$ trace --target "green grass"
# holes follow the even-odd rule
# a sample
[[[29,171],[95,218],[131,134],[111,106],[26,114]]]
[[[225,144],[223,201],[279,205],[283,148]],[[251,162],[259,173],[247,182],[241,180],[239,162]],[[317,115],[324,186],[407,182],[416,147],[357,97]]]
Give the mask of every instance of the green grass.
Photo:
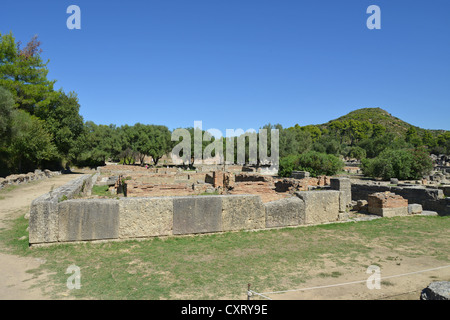
[[[109,186],[105,185],[105,186],[94,185],[92,189],[92,195],[105,196],[111,196],[111,194],[109,190]]]
[[[22,217],[12,221],[9,227],[0,231],[0,245],[13,254],[45,259],[46,263],[31,272],[36,275],[44,272],[49,274],[50,282],[39,284],[51,288],[52,298],[60,298],[68,295],[75,298],[90,299],[199,299],[245,298],[246,285],[251,282],[253,290],[261,292],[296,288],[323,269],[319,277],[337,278],[358,266],[375,264],[382,259],[386,260],[401,256],[418,257],[429,257],[448,262],[450,249],[450,217],[424,217],[417,216],[379,219],[365,222],[332,224],[306,227],[265,230],[254,232],[235,232],[194,236],[156,238],[140,241],[135,240],[118,242],[67,244],[28,248],[28,239],[17,240],[27,234],[28,221]],[[67,290],[66,283],[68,276],[65,271],[72,263],[81,268],[81,290]],[[339,271],[325,267],[326,261],[340,267]],[[383,248],[387,253],[382,257],[376,248]]]

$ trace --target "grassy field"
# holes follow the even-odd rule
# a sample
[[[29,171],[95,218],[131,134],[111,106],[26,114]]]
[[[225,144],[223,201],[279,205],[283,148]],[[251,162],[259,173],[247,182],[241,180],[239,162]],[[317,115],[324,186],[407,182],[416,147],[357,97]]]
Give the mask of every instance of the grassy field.
[[[297,287],[312,276],[336,278],[344,271],[327,271],[325,265],[330,262],[344,270],[360,265],[364,267],[374,263],[381,266],[383,262],[400,255],[407,257],[432,257],[445,263],[450,261],[450,217],[432,217],[418,216],[393,218],[354,223],[341,223],[307,227],[266,230],[254,232],[239,232],[181,237],[157,238],[138,241],[68,244],[29,248],[26,229],[29,222],[22,217],[10,222],[10,226],[0,231],[0,243],[6,251],[19,255],[45,259],[46,263],[32,271],[36,276],[45,271],[52,281],[42,284],[52,293],[49,298],[120,299],[243,299],[248,282],[254,284],[254,289],[262,291],[281,290]],[[68,290],[66,286],[68,275],[64,272],[72,263],[81,268],[81,290]],[[381,257],[373,248],[382,248],[390,254]]]

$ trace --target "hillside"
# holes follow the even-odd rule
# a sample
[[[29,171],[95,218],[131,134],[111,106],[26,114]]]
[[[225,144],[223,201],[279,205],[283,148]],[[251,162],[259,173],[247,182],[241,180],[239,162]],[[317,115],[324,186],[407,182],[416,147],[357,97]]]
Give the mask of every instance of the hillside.
[[[378,124],[384,126],[388,132],[392,132],[401,135],[405,135],[409,128],[414,127],[418,133],[422,133],[422,135],[424,131],[429,131],[434,137],[441,133],[445,132],[445,130],[430,130],[421,128],[408,123],[392,115],[388,112],[380,108],[362,108],[349,112],[349,113],[338,118],[321,125],[321,127],[328,127],[332,122],[337,121],[357,120],[358,121],[367,121],[373,124]]]
[[[373,124],[377,124],[382,125],[386,127],[387,131],[401,134],[405,134],[406,132],[412,125],[398,118],[393,116],[386,111],[380,108],[363,108],[352,111],[349,113],[334,120],[332,120],[323,125],[327,126],[334,121],[343,121],[352,120],[363,121],[367,121]],[[418,127],[415,128],[419,129]]]

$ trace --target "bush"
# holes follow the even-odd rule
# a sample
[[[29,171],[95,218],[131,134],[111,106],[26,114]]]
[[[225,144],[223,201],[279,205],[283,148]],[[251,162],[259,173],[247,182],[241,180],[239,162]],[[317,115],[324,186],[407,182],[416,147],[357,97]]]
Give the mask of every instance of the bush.
[[[432,161],[426,151],[421,148],[419,149],[403,149],[395,150],[389,149],[385,150],[378,156],[372,159],[364,159],[362,162],[362,168],[364,175],[368,176],[381,178],[388,181],[391,178],[397,178],[402,180],[411,179],[418,179],[429,172],[432,168]]]
[[[279,175],[285,177],[290,176],[294,170],[306,171],[310,172],[311,176],[326,175],[334,175],[342,169],[344,164],[339,158],[333,155],[329,154],[322,153],[314,151],[310,151],[301,155],[291,156],[285,157],[280,159]]]

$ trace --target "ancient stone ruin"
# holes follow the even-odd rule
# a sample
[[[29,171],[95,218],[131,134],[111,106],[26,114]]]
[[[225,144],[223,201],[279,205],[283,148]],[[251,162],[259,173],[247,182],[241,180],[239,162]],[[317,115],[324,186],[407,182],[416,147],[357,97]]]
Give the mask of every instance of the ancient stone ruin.
[[[34,200],[30,209],[29,244],[118,239],[128,239],[261,229],[311,225],[344,221],[358,221],[361,215],[370,219],[383,217],[406,216],[434,209],[441,215],[450,214],[450,198],[445,198],[443,190],[398,184],[363,183],[343,177],[311,177],[306,173],[296,173],[290,179],[266,175],[237,166],[211,169],[183,170],[179,168],[147,168],[135,166],[107,166],[98,168],[95,174],[82,176],[59,188]],[[91,195],[93,185],[109,186],[110,196]]]

